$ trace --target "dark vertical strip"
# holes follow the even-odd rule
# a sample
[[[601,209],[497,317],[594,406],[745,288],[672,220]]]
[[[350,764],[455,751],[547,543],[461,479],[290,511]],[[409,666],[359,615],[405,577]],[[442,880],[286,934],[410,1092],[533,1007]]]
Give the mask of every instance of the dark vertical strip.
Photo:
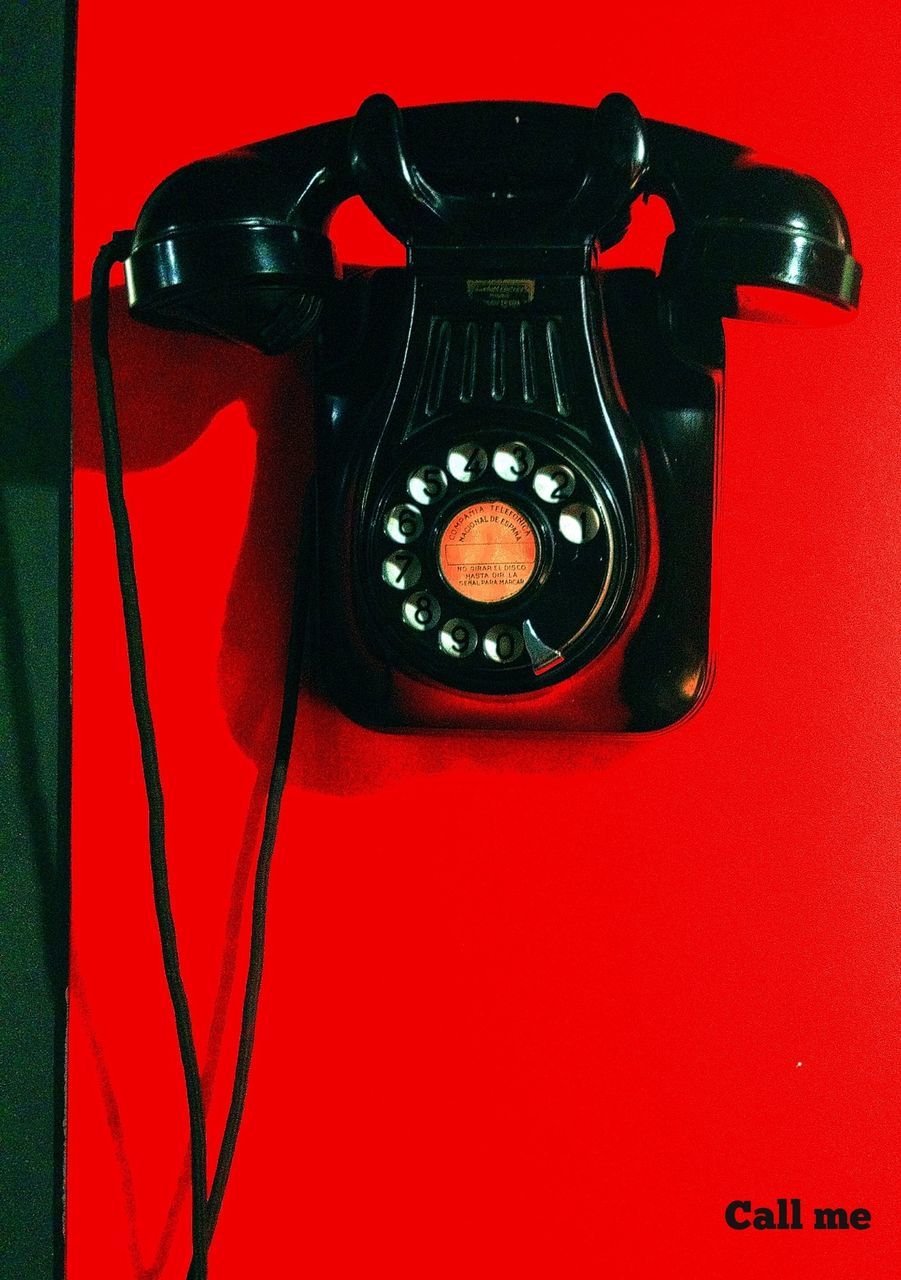
[[[68,1025],[70,966],[72,719],[73,450],[72,445],[72,338],[74,207],[75,85],[78,0],[60,0],[59,8],[62,27],[60,84],[62,101],[60,127],[58,297],[61,353],[65,368],[63,389],[64,411],[60,434],[63,438],[59,520],[59,559],[58,644],[59,648],[57,802],[57,890],[60,969],[55,999],[53,1236],[53,1280],[63,1280],[65,1273],[65,1201]]]
[[[506,353],[504,329],[501,322],[495,322],[492,334],[491,363],[491,395],[494,400],[498,401],[504,398],[506,391]]]
[[[472,402],[475,391],[478,333],[476,324],[471,321],[466,324],[460,392],[460,400],[464,405]]]
[[[520,347],[522,390],[523,399],[528,405],[535,401],[535,373],[534,346],[530,321],[522,321],[520,327]]]
[[[72,166],[75,0],[36,0],[28,5],[6,5],[0,72],[0,98],[8,163],[0,181],[0,271],[7,286],[0,296],[0,753],[0,925],[5,941],[0,953],[0,1067],[3,1141],[0,1151],[0,1202],[3,1206],[3,1230],[0,1234],[0,1275],[25,1280],[63,1276],[63,1131],[69,900],[71,523],[70,415]]]
[[[425,410],[427,417],[433,417],[440,407],[443,397],[450,350],[450,323],[445,320],[440,322],[433,320],[430,332],[431,366]],[[437,338],[434,337],[437,328]]]
[[[560,416],[565,417],[569,416],[570,410],[570,404],[565,384],[564,366],[562,350],[562,337],[559,322],[551,318],[547,323],[546,331],[549,362],[556,407]]]

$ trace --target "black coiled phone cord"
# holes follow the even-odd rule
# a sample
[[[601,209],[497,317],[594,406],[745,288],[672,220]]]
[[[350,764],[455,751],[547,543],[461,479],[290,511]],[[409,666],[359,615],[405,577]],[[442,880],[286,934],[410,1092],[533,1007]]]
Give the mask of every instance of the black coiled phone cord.
[[[296,573],[280,720],[264,815],[263,831],[255,870],[249,959],[231,1099],[209,1197],[207,1193],[207,1141],[201,1082],[188,1002],[181,974],[166,862],[164,805],[155,735],[148,694],[145,656],[129,516],[124,498],[122,461],[109,347],[109,286],[111,270],[131,252],[132,232],[121,232],[99,251],[93,268],[91,292],[91,338],[109,505],[114,533],[135,719],[139,738],[148,808],[150,859],[154,897],[164,968],[173,1010],[186,1090],[189,1120],[192,1209],[192,1258],[187,1280],[207,1280],[209,1250],[230,1173],[246,1097],[263,970],[268,884],[280,808],[290,758],[301,678],[310,575],[309,570],[313,523],[312,504],[305,503]]]

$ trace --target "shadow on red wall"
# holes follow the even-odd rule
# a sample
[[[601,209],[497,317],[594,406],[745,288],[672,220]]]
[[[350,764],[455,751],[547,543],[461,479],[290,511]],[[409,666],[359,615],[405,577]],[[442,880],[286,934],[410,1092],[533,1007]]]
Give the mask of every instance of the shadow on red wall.
[[[129,321],[123,287],[112,291],[110,315],[111,344],[124,466],[129,474],[169,465],[195,445],[216,415],[236,400],[243,402],[256,437],[254,470],[245,524],[228,591],[218,659],[218,690],[230,734],[257,769],[229,892],[225,936],[206,1044],[199,1047],[205,1095],[209,1102],[222,1060],[241,951],[244,910],[254,864],[280,705],[290,599],[303,495],[313,470],[312,402],[310,389],[311,345],[292,356],[271,358],[206,337],[155,330]],[[482,735],[378,735],[357,726],[308,690],[303,693],[288,784],[333,795],[377,790],[403,776],[406,780],[460,765],[488,768],[497,776]],[[152,1261],[142,1260],[135,1169],[126,1142],[120,1107],[99,1029],[103,1018],[93,1014],[76,956],[72,958],[72,995],[97,1072],[106,1121],[114,1148],[128,1224],[129,1250],[136,1280],[154,1280],[162,1274],[179,1231],[190,1185],[187,1150]],[[634,739],[580,735],[564,738],[516,734],[516,750],[504,750],[502,766],[516,776],[588,767],[596,772],[628,753]],[[81,298],[75,306],[73,348],[74,461],[76,469],[103,470],[89,342],[89,300]],[[142,528],[136,530],[139,576],[142,557],[160,553],[141,545]],[[165,624],[180,625],[175,612]],[[168,718],[168,698],[159,720]],[[204,492],[198,502],[216,501]]]
[[[194,444],[216,414],[233,401],[243,401],[256,436],[255,467],[246,523],[228,595],[218,668],[220,696],[232,735],[244,753],[259,766],[268,765],[276,734],[293,575],[303,496],[313,470],[313,450],[310,343],[291,356],[271,358],[206,337],[151,329],[128,320],[123,288],[117,288],[111,298],[111,342],[125,471],[165,466]],[[305,748],[294,752],[288,783],[336,794],[376,789],[398,769],[434,772],[456,762],[483,761],[485,739],[477,734],[456,734],[436,752],[434,736],[374,735],[353,724],[307,691],[299,720]],[[74,455],[76,468],[103,468],[88,337],[88,299],[76,303],[74,327]],[[596,769],[629,751],[629,737],[577,735],[549,752],[539,749],[517,753],[516,773],[555,771],[581,763]]]

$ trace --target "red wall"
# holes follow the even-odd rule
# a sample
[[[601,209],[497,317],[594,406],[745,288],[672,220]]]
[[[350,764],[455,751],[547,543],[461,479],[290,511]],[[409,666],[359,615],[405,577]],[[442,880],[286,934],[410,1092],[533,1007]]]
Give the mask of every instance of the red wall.
[[[717,548],[718,670],[713,694],[697,716],[669,733],[626,741],[592,737],[380,737],[303,700],[273,879],[264,995],[246,1121],[211,1261],[211,1277],[440,1277],[879,1278],[897,1274],[898,1212],[889,1102],[897,1076],[890,1035],[898,893],[890,811],[896,676],[890,640],[897,603],[898,169],[898,34],[875,4],[672,5],[668,13],[562,1],[533,16],[521,5],[408,5],[136,6],[81,0],[77,92],[74,947],[70,1056],[68,1240],[70,1280],[184,1276],[188,1242],[185,1105],[151,902],[144,806],[84,335],[90,258],[111,230],[132,225],[144,197],[172,168],[205,154],[351,112],[370,91],[387,90],[401,102],[516,96],[591,104],[611,88],[630,93],[643,113],[735,139],[821,178],[843,202],[864,268],[863,307],[855,322],[817,330],[729,324],[726,424]],[[118,306],[113,338],[153,696],[167,797],[172,887],[186,978],[210,1088],[213,1134],[224,1121],[245,957],[246,895],[271,744],[308,409],[302,371],[204,339],[155,333],[124,321]],[[731,1231],[722,1213],[733,1198],[773,1205],[777,1196],[803,1199],[803,1232]],[[813,1232],[813,1205],[869,1208],[869,1231]]]

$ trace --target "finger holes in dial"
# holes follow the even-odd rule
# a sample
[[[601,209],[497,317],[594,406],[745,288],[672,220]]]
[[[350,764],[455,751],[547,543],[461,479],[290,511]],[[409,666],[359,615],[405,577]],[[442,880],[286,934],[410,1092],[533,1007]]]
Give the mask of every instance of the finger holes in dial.
[[[522,654],[524,643],[521,632],[517,629],[506,625],[500,624],[492,627],[487,631],[482,645],[484,654],[491,660],[500,664],[504,664],[514,661]]]
[[[594,508],[580,503],[574,503],[563,508],[560,513],[558,525],[561,535],[572,544],[579,545],[591,541],[597,534],[600,528],[600,516]]]
[[[447,478],[444,472],[440,467],[432,465],[426,465],[414,472],[408,477],[407,490],[411,498],[421,505],[429,505],[439,501],[447,491]]]
[[[439,634],[439,641],[442,651],[452,657],[462,658],[470,656],[476,649],[478,642],[478,635],[474,627],[467,620],[459,618],[452,618],[444,624]]]
[[[482,475],[488,467],[488,459],[486,450],[472,442],[468,442],[454,447],[448,454],[447,463],[448,470],[455,479],[462,483],[468,483]]]
[[[534,490],[538,497],[546,502],[553,503],[560,502],[571,496],[574,491],[576,482],[574,474],[568,467],[557,464],[542,467],[536,472],[533,483]]]
[[[390,586],[399,590],[410,590],[416,586],[421,576],[421,564],[417,556],[409,551],[401,550],[393,553],[384,560],[382,566],[382,578]]]
[[[414,542],[422,533],[424,526],[423,518],[418,509],[407,504],[400,504],[391,508],[386,515],[384,525],[387,536],[393,541],[400,544],[408,544]]]
[[[437,625],[441,615],[440,606],[434,596],[427,592],[413,592],[403,603],[403,617],[405,622],[415,630],[422,632],[430,630]]]
[[[512,482],[522,479],[530,474],[534,466],[534,455],[528,446],[518,441],[512,441],[500,446],[495,450],[492,461],[492,465],[495,472],[501,479]]]

